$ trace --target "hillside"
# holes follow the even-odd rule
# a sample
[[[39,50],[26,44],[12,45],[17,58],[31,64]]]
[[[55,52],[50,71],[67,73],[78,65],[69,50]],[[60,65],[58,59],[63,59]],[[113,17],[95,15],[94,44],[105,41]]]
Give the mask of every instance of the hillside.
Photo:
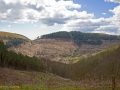
[[[18,54],[14,52],[10,51],[7,50],[3,42],[1,40],[0,42],[0,67],[4,67],[16,69],[23,70],[30,70],[39,71],[43,71],[44,69],[44,62],[43,64],[42,60],[40,60],[35,57],[31,57],[24,55],[23,55],[19,53]]]
[[[49,73],[38,72],[32,71],[26,71],[16,70],[7,68],[3,68],[1,69],[0,67],[0,87],[1,86],[5,87],[4,86],[10,87],[8,86],[18,86],[14,89],[16,90],[16,89],[20,90],[18,89],[23,90],[37,90],[41,89],[44,90],[52,88],[51,89],[55,88],[53,89],[62,88],[60,89],[65,88],[72,88],[69,90],[72,90],[73,87],[74,89],[81,86],[78,85],[77,87],[71,80],[65,80],[54,75]],[[8,90],[7,87],[6,89],[2,89],[3,90]],[[1,90],[1,87],[0,88],[0,90]],[[72,87],[69,87],[70,86]]]
[[[22,35],[14,33],[4,32],[0,31],[0,40],[1,40],[5,43],[7,48],[9,48],[13,46],[17,46],[28,41],[29,41],[31,40],[26,37]]]
[[[58,32],[46,35],[43,35],[41,38],[19,45],[19,47],[12,47],[8,49],[11,50],[12,50],[18,53],[20,52],[21,53],[25,55],[31,56],[35,56],[39,58],[44,58],[49,59],[53,61],[57,61],[67,63],[73,62],[74,60],[82,57],[88,55],[92,55],[90,54],[96,53],[102,50],[107,49],[109,48],[117,45],[120,44],[119,36],[115,36],[103,34],[96,34],[84,33],[78,32],[74,31],[76,32]],[[99,43],[100,42],[102,43]]]
[[[22,35],[14,33],[6,32],[4,32],[0,31],[0,39],[6,42],[12,38],[19,38],[27,40],[30,40],[28,38]]]
[[[3,68],[1,69],[0,67],[0,90],[105,90],[103,89],[107,90],[111,90],[111,86],[110,82],[99,82],[83,81],[79,82],[70,80],[71,79],[66,79],[55,75],[53,74],[40,72],[30,71],[26,71],[16,70],[7,68]],[[120,86],[117,86],[118,90],[120,89]],[[103,83],[104,85],[100,84]]]
[[[61,70],[65,70],[67,69],[63,67],[62,63],[58,65],[56,66],[58,67],[52,68],[55,66],[55,62],[49,63],[47,63],[51,60],[45,60],[44,58],[43,62],[34,57],[31,58],[27,56],[23,56],[22,54],[17,54],[13,52],[7,50],[5,47],[3,42],[0,42],[0,90],[5,90],[9,89],[16,90],[37,90],[41,89],[44,90],[48,89],[53,90],[82,90],[80,89],[90,90],[107,89],[111,89],[111,85],[110,82],[106,81],[101,81],[97,82],[97,81],[91,83],[91,81],[84,81],[82,80],[78,82],[79,81],[72,81],[73,78],[69,77],[67,78],[62,78],[67,76],[65,76],[61,77],[56,75],[58,74],[59,75],[59,73],[56,73],[55,69],[56,70],[58,71],[60,70],[60,73],[65,75],[63,71],[61,71]],[[67,72],[69,72],[70,74],[69,68],[68,68]],[[101,83],[104,83],[104,85],[99,84]],[[117,86],[119,89],[119,84]],[[62,68],[64,68],[65,69],[60,69]],[[70,78],[72,79],[67,79]],[[43,65],[44,63],[44,67]],[[43,71],[44,69],[44,73]],[[71,70],[72,72],[72,69]]]
[[[102,40],[111,40],[109,41],[115,40],[119,40],[119,36],[111,35],[104,34],[94,33],[83,33],[79,31],[74,31],[68,32],[64,31],[60,31],[60,32],[51,33],[46,35],[41,36],[41,38],[64,38],[62,39],[67,38],[68,38],[72,40],[76,45],[81,46],[83,44],[97,45],[101,45],[103,43]]]
[[[83,80],[90,81],[107,81],[111,80],[111,76],[114,75],[116,76],[117,83],[120,84],[120,54],[119,56],[120,52],[120,46],[117,46],[110,48],[106,50],[104,50],[98,53],[92,55],[81,57],[83,58],[75,59],[75,62],[70,64],[61,63],[59,62],[55,62],[47,60],[46,67],[47,65],[48,71],[50,71],[58,75],[65,78],[69,78],[73,80],[82,81],[82,80],[85,81]]]
[[[89,90],[95,90],[102,89],[109,90],[111,85],[111,76],[114,75],[116,76],[116,80],[117,86],[120,86],[120,57],[119,53],[120,53],[119,39],[109,40],[102,40],[102,42],[100,45],[96,45],[85,43],[84,42],[80,45],[77,45],[74,41],[69,38],[43,38],[32,41],[26,42],[23,44],[18,45],[20,46],[8,48],[20,52],[20,51],[25,54],[23,55],[19,53],[17,55],[15,52],[9,51],[5,47],[3,42],[0,42],[0,85],[13,85],[18,86],[23,89],[24,88],[31,88],[30,90],[37,88],[42,89],[40,88],[47,89],[58,89],[59,87],[62,88],[71,90],[75,89],[76,90],[82,89]],[[37,56],[39,59],[35,58],[37,57],[32,57],[33,55]],[[31,57],[24,55],[26,54],[30,55]],[[84,53],[80,53],[84,51]],[[25,52],[27,51],[28,53]],[[48,59],[50,58],[51,60]],[[22,85],[27,85],[25,86]]]

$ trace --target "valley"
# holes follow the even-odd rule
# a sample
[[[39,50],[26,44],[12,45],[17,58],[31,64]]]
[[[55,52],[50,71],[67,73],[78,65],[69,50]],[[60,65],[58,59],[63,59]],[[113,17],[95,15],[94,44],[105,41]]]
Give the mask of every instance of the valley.
[[[0,90],[120,90],[120,0],[0,0]]]
[[[111,76],[114,75],[116,76],[116,88],[119,90],[120,86],[120,54],[119,56],[120,50],[120,41],[119,36],[114,36],[99,34],[93,34],[77,32],[55,32],[57,33],[47,34],[49,35],[44,35],[40,38],[38,38],[35,40],[28,40],[30,39],[24,40],[16,37],[12,39],[10,35],[8,38],[7,36],[8,40],[4,42],[0,41],[0,86],[8,86],[6,87],[0,88],[0,90],[4,88],[7,89],[11,87],[9,86],[18,86],[20,90],[39,90],[43,89],[44,90],[48,89],[55,90],[89,90],[100,90],[98,89],[105,90],[111,90],[112,83],[111,82]],[[71,36],[71,34],[75,34],[74,35]],[[79,34],[77,36],[76,33],[77,33]]]
[[[83,57],[86,56],[94,54],[106,49],[110,48],[114,46],[116,46],[120,44],[120,40],[119,39],[111,40],[107,39],[109,40],[102,40],[102,43],[98,45],[96,44],[92,44],[82,43],[80,46],[76,44],[74,40],[70,38],[66,37],[65,38],[66,34],[67,33],[63,34],[61,35],[63,36],[59,36],[55,35],[57,36],[53,38],[50,37],[46,38],[41,38],[31,41],[18,45],[20,46],[14,47],[10,47],[9,50],[12,50],[18,53],[22,53],[22,54],[30,56],[30,57],[35,56],[40,59],[41,58],[49,59],[53,61],[61,62],[66,63],[70,63],[74,62],[75,59],[78,59]],[[56,34],[60,35],[58,34],[62,32],[57,32]],[[54,34],[53,32],[53,37],[54,35]]]
[[[3,68],[1,69],[0,67],[0,90],[9,90],[7,89],[14,90],[42,90],[40,89],[45,90],[97,90],[102,89],[111,90],[111,82],[109,81],[104,82],[102,81],[79,81],[65,80],[62,79],[57,77],[57,76],[53,74],[40,72],[30,71],[26,71],[16,70],[7,68]],[[120,88],[118,85],[117,88],[119,90]],[[118,84],[118,81],[117,82]]]

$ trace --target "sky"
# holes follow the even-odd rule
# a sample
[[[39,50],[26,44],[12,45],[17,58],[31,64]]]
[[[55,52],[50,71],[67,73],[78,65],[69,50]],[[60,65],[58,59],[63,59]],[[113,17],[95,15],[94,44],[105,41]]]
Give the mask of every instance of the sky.
[[[50,33],[61,31],[77,31],[93,33],[104,33],[114,35],[120,35],[120,0],[0,0],[0,31],[2,31],[16,33],[24,35],[32,40],[39,36]]]

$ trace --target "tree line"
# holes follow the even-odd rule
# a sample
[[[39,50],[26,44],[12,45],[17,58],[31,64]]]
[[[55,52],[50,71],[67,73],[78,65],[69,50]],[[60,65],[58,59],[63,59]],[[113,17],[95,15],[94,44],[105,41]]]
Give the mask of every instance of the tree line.
[[[23,43],[27,41],[27,40],[20,38],[14,38],[10,39],[7,43],[6,41],[6,47],[9,48],[13,46],[18,46],[18,45]]]
[[[82,80],[110,80],[112,75],[115,75],[119,81],[120,79],[120,54],[119,56],[120,50],[120,46],[117,46],[119,47],[109,49],[98,53],[96,55],[92,55],[85,57],[82,58],[77,61],[79,62],[68,64],[63,63],[47,60],[46,60],[45,64],[46,70],[50,72],[58,75],[65,78],[69,78],[73,80],[79,80],[77,81]]]
[[[63,31],[59,31],[61,32],[57,32],[49,34],[47,34],[40,37],[43,38],[67,38],[71,39],[78,45],[82,45],[82,43],[94,45],[98,45],[102,44],[102,40],[117,40],[118,38],[118,36],[113,35],[109,35],[105,34],[107,35],[104,34],[104,35],[96,33],[83,33],[79,31],[73,31],[69,32]]]
[[[40,60],[35,57],[31,57],[25,56],[19,53],[18,54],[12,51],[8,51],[5,46],[3,42],[1,40],[0,43],[0,67],[6,67],[15,69],[26,70],[31,70],[42,71],[44,69],[44,65],[42,60]]]

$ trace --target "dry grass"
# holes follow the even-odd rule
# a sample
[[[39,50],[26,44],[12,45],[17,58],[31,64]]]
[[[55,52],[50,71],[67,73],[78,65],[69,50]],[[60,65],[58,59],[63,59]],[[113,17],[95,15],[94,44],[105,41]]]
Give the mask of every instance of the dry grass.
[[[21,38],[27,40],[31,40],[26,37],[22,35],[14,33],[4,32],[0,31],[0,38],[5,42],[7,42],[9,39],[9,37],[14,38]]]
[[[56,39],[58,40],[54,39],[39,39],[41,40],[37,40],[25,43],[26,44],[23,44],[16,48],[14,47],[10,48],[10,49],[15,51],[17,52],[21,52],[23,54],[30,56],[35,56],[39,58],[45,58],[50,59],[55,61],[59,61],[63,58],[69,57],[69,55],[70,55],[78,48],[75,44],[74,46],[74,43],[69,40],[67,41],[62,40],[58,39],[60,40]]]
[[[15,88],[14,90],[18,89],[23,90],[42,90],[40,89],[44,90],[48,89],[53,90],[105,90],[103,89],[108,90],[110,90],[111,84],[111,82],[109,81],[91,81],[87,80],[81,81],[77,82],[79,81],[74,81],[67,79],[62,78],[57,76],[53,74],[40,72],[28,71],[24,71],[16,70],[5,68],[0,68],[0,86],[7,89],[7,88],[9,89],[11,87]],[[0,87],[0,90],[4,90],[6,89],[1,89]],[[119,86],[118,83],[117,86]]]
[[[39,40],[35,40],[30,42],[26,42],[26,43],[21,45],[18,47],[13,47],[9,49],[12,50],[18,53],[19,52],[25,55],[31,56],[35,56],[39,58],[44,58],[49,59],[54,61],[58,61],[66,63],[75,62],[73,61],[83,57],[84,56],[89,55],[100,52],[101,51],[105,49],[107,49],[114,46],[118,45],[120,42],[119,40],[107,41],[103,41],[103,44],[99,45],[93,45],[83,44],[82,46],[78,47],[75,43],[68,39],[69,40],[57,39],[37,39]]]

